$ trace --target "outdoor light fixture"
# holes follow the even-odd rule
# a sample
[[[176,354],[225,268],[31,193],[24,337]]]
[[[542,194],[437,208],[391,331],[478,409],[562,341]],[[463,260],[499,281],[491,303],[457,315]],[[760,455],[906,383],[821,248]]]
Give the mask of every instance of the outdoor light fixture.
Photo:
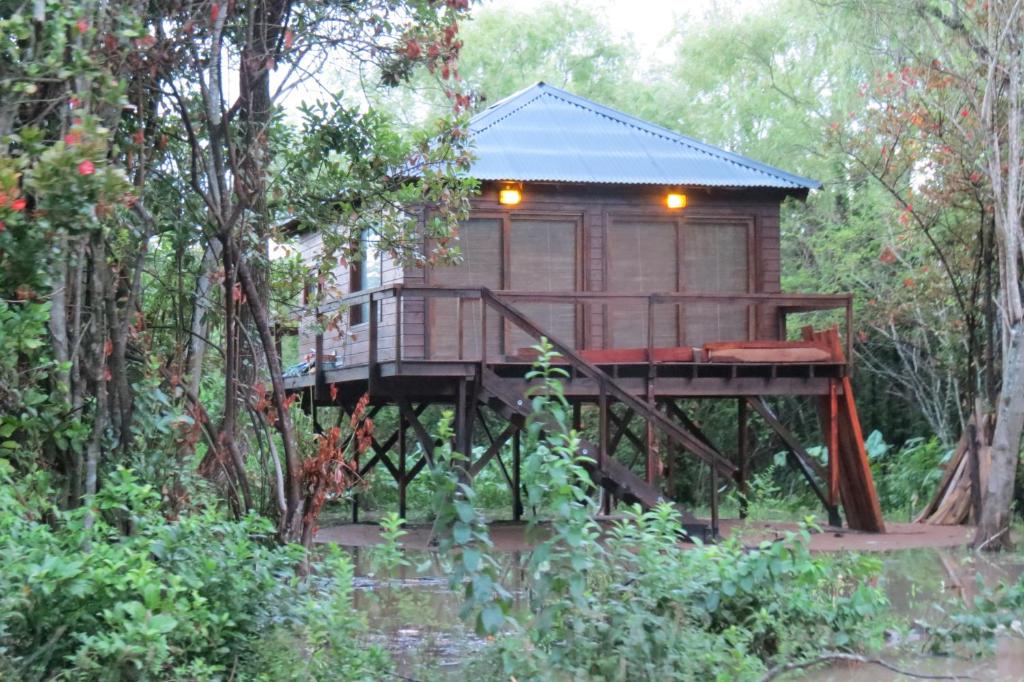
[[[679,209],[684,208],[687,204],[687,198],[685,194],[679,193],[671,192],[666,195],[666,206],[670,209]]]
[[[499,203],[503,205],[516,205],[520,203],[522,199],[522,185],[515,183],[505,183],[499,191]]]

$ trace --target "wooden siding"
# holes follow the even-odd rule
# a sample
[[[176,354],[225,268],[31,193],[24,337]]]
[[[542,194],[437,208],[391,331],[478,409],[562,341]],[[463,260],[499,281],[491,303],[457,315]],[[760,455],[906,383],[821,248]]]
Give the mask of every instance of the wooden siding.
[[[325,316],[324,323],[328,328],[324,333],[323,352],[329,358],[333,355],[342,366],[364,364],[368,358],[368,321],[352,326],[348,311],[337,311]],[[394,301],[383,301],[378,312],[378,329],[379,353],[382,360],[393,359],[395,352],[396,312]],[[332,268],[325,272],[320,284],[326,300],[350,293],[349,266],[336,261]],[[315,268],[319,262],[324,249],[320,233],[308,232],[299,235],[297,247],[303,260]],[[422,309],[417,319],[414,302],[406,300],[404,320],[417,321],[409,332],[403,327],[403,351],[419,343],[422,358]],[[301,357],[314,350],[315,344],[315,318],[307,314],[300,323],[299,336],[299,352]],[[401,265],[384,253],[381,271],[382,284],[395,284],[403,281],[403,271]]]
[[[501,236],[487,249],[497,249],[479,263],[486,266],[486,281],[475,281],[449,267],[407,268],[404,273],[395,263],[384,261],[383,283],[478,285],[520,290],[563,288],[572,280],[567,274],[544,273],[544,267],[563,267],[565,253],[574,252],[574,288],[581,291],[636,293],[633,286],[649,286],[662,291],[675,278],[675,291],[695,291],[696,282],[688,280],[678,266],[691,256],[680,255],[671,277],[661,274],[667,255],[651,249],[649,235],[638,233],[635,242],[636,274],[629,275],[609,257],[612,250],[628,248],[629,236],[610,232],[623,224],[645,225],[672,224],[680,235],[692,226],[724,226],[734,233],[741,225],[747,232],[748,291],[763,293],[780,293],[779,208],[787,193],[777,190],[685,189],[689,205],[680,211],[664,208],[664,197],[669,188],[642,186],[597,186],[526,183],[522,203],[514,207],[502,207],[497,200],[498,183],[483,183],[481,195],[473,199],[473,220],[491,220],[501,225]],[[548,304],[548,311],[530,311],[576,342],[579,348],[603,348],[642,344],[646,330],[646,309],[621,310],[603,303],[594,302],[573,306]],[[457,333],[452,328],[456,312],[444,309],[444,302],[405,297],[402,313],[402,358],[411,359],[456,357]],[[549,224],[543,236],[550,246],[554,234],[550,225],[572,225],[572,244],[549,254],[524,270],[513,267],[530,253],[515,244],[514,225],[521,220],[527,225]],[[336,352],[347,365],[366,361],[365,324],[349,329],[343,324],[344,334],[332,332],[325,335],[325,352]],[[658,343],[673,343],[672,326],[680,343],[736,339],[687,338],[685,311],[666,310],[654,313]],[[778,339],[777,317],[774,310],[765,305],[745,313],[750,336],[757,339]],[[383,303],[380,330],[382,360],[394,357],[395,313],[393,302]],[[465,304],[464,352],[467,359],[478,353],[479,305]],[[489,334],[489,352],[514,352],[527,341],[503,329]],[[307,261],[320,251],[320,238],[313,232],[300,236],[299,247]],[[347,294],[347,269],[342,265],[333,269],[334,291]],[[301,352],[312,348],[312,323],[306,318],[300,334]],[[736,286],[715,277],[705,291],[723,291]],[[736,336],[735,312],[730,319],[723,334]],[[635,285],[629,284],[629,277],[640,277]]]

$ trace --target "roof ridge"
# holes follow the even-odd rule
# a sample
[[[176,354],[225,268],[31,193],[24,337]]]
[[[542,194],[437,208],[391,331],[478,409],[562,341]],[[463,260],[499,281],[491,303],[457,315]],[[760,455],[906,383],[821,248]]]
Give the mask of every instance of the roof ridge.
[[[718,158],[729,163],[788,182],[814,184],[821,186],[819,182],[781,170],[764,163],[695,139],[677,132],[667,127],[652,123],[635,116],[601,104],[559,88],[541,83],[551,96],[559,98],[567,103],[611,120],[665,140],[686,146],[709,156]],[[533,97],[515,110],[517,111],[537,98]]]
[[[483,132],[492,127],[497,123],[505,120],[545,94],[545,88],[551,87],[542,81],[538,82],[511,94],[492,104],[470,119],[468,126],[472,128],[475,120],[482,120],[496,113],[499,107],[506,105],[527,94],[532,90],[538,90],[535,95],[526,99],[520,104],[511,109],[506,113],[491,120],[482,127],[473,131],[478,133]]]
[[[710,144],[543,82],[539,81],[507,96],[474,115],[468,123],[470,135],[503,138],[502,124],[518,114],[535,123],[542,110],[556,117],[550,121],[555,127],[567,125],[584,128],[572,133],[572,128],[564,128],[562,134],[580,136],[588,126],[604,127],[609,134],[617,127],[626,135],[634,135],[631,153],[646,157],[651,171],[638,170],[634,179],[621,182],[654,182],[648,178],[661,177],[660,182],[691,182],[683,178],[692,178],[693,184],[711,186],[766,187],[804,191],[821,187],[820,182]],[[595,177],[589,169],[590,163],[581,156],[579,168],[568,172],[565,178],[577,177],[584,181],[599,182],[598,177],[620,177],[606,165]],[[560,107],[568,107],[593,118],[594,123],[586,123],[586,117],[558,122],[555,112]],[[690,169],[679,174],[681,161],[671,161],[673,157],[689,158],[699,166],[704,163],[709,174],[701,180],[702,171]],[[521,168],[510,172],[542,175],[544,171]],[[543,99],[549,94],[554,105],[531,106]],[[660,153],[669,164],[663,168]],[[510,167],[506,166],[500,173],[508,173]],[[624,149],[608,153],[621,154]],[[509,141],[514,147],[523,145]],[[559,176],[554,171],[551,180]]]

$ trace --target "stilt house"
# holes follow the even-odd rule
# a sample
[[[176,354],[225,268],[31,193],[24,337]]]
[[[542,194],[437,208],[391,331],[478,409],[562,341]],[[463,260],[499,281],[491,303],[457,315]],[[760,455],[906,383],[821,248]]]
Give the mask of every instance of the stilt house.
[[[713,480],[746,488],[749,418],[755,413],[782,438],[795,465],[821,499],[832,524],[841,524],[840,505],[851,528],[884,530],[849,382],[852,311],[851,296],[781,293],[779,207],[788,196],[803,200],[819,183],[709,145],[540,82],[487,108],[470,123],[476,159],[470,171],[482,186],[457,237],[463,259],[456,265],[406,269],[375,253],[369,236],[364,261],[334,273],[347,289],[342,297],[311,310],[300,331],[300,348],[316,350],[314,371],[287,380],[288,390],[301,393],[307,409],[333,404],[348,409],[367,391],[374,406],[398,405],[402,426],[387,439],[378,433],[363,471],[383,465],[399,484],[402,514],[406,487],[429,460],[434,445],[418,417],[427,404],[446,403],[456,408],[456,445],[465,453],[482,440],[488,449],[470,464],[471,475],[488,465],[500,466],[515,495],[514,516],[519,517],[519,429],[527,412],[524,390],[537,337],[549,337],[570,375],[565,385],[578,422],[583,409],[596,409],[600,435],[585,447],[594,480],[613,498],[650,506],[660,501],[675,458],[692,455],[708,466]],[[816,462],[772,411],[766,398],[797,395],[811,397],[820,410],[823,441],[831,450],[827,464]],[[738,437],[734,444],[712,443],[686,413],[682,399],[730,399],[737,404]],[[800,341],[787,336],[787,315],[830,309],[841,311],[842,329],[804,330]],[[316,318],[344,308],[346,319],[339,332],[317,333]],[[685,515],[690,528],[717,530],[717,485],[712,485],[709,523]],[[615,456],[624,439],[647,456],[633,467]],[[484,433],[483,410],[499,414],[508,426],[502,433]],[[312,259],[321,245],[317,232],[300,235],[300,249]],[[415,462],[406,438],[411,435],[421,446]],[[502,459],[503,446],[511,441],[511,463]]]

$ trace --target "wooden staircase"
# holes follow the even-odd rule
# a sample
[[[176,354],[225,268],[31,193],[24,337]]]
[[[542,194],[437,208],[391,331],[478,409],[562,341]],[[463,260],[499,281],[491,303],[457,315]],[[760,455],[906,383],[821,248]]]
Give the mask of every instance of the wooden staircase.
[[[572,367],[574,371],[595,381],[601,387],[601,402],[606,404],[610,400],[621,402],[664,434],[677,445],[695,455],[713,468],[716,474],[732,480],[736,474],[735,466],[698,435],[670,419],[652,403],[635,396],[608,373],[579,355],[571,346],[548,334],[518,309],[486,289],[481,289],[483,303],[493,308],[503,317],[537,340],[545,337],[551,345]],[[584,441],[580,451],[593,461],[586,466],[595,483],[617,498],[649,509],[666,500],[658,488],[635,474],[599,446]],[[530,403],[526,396],[520,395],[510,389],[492,369],[484,363],[481,369],[481,396],[506,417],[524,420],[530,413]],[[684,528],[689,535],[704,538],[709,536],[709,526],[700,522],[690,513],[677,505],[682,515]],[[602,412],[602,419],[608,419]]]

